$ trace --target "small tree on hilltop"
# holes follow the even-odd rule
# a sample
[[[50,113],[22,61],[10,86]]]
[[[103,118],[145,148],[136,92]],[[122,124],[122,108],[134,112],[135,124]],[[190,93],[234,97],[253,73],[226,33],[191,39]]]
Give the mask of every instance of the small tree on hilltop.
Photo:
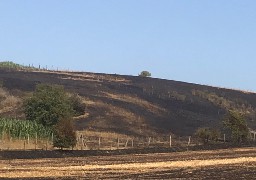
[[[239,143],[247,141],[249,136],[249,129],[247,125],[246,121],[240,113],[233,111],[229,111],[229,112],[224,118],[223,125],[224,123],[225,128],[226,128],[231,131],[231,136],[233,141]]]
[[[144,77],[151,77],[151,73],[147,71],[142,71],[139,75],[139,76]]]
[[[76,133],[75,133],[72,120],[68,119],[61,119],[54,127],[54,132],[55,136],[54,137],[53,146],[61,149],[65,148],[69,148],[71,147],[73,148],[76,144]]]

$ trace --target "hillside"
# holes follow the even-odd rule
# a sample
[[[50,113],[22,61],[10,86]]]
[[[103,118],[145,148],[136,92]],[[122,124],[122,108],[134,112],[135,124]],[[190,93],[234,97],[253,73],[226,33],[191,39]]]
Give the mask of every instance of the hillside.
[[[256,94],[247,92],[213,87],[162,79],[139,77],[104,74],[81,72],[39,71],[35,69],[16,70],[12,69],[0,68],[0,116],[25,118],[22,112],[22,98],[28,96],[34,89],[37,83],[59,84],[64,86],[67,91],[79,94],[86,105],[86,114],[75,118],[75,122],[77,130],[87,130],[99,132],[111,132],[136,136],[140,136],[155,135],[173,133],[180,136],[189,135],[193,134],[198,127],[221,127],[222,119],[228,109],[235,109],[240,111],[246,113],[248,123],[251,128],[256,129]]]

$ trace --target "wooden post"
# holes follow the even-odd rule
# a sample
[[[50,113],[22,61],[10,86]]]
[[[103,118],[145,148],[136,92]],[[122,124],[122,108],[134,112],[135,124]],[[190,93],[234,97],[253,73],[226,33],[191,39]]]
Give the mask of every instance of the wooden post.
[[[125,148],[127,148],[129,140],[128,137],[125,145]]]
[[[132,139],[132,149],[134,146],[134,139]]]
[[[82,135],[80,136],[81,144],[80,142],[81,146],[81,150],[83,150],[83,136]]]
[[[223,140],[224,138],[224,144],[226,141],[226,135],[224,133]]]
[[[24,139],[24,150],[26,150],[26,141]]]
[[[149,137],[148,142],[148,147],[150,145],[151,141],[151,137]]]
[[[191,136],[189,136],[188,145],[189,146],[191,142]]]
[[[51,140],[53,144],[54,137],[53,132],[51,135]]]
[[[27,144],[29,144],[30,138],[28,133],[27,138]]]
[[[101,138],[99,136],[98,143],[98,149],[100,149],[101,143]]]
[[[36,131],[35,138],[35,151],[37,148],[37,133]]]
[[[117,149],[119,149],[119,137],[117,140]]]
[[[169,144],[170,142],[170,147],[172,147],[172,136],[170,134],[170,141]]]

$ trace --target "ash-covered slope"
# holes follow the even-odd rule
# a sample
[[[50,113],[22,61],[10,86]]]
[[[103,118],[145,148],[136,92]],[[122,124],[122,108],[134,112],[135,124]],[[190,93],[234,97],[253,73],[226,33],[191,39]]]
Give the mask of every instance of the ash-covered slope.
[[[88,130],[106,132],[114,132],[136,136],[141,135],[145,136],[152,135],[172,133],[179,135],[192,135],[198,127],[221,127],[222,118],[228,109],[234,109],[245,112],[247,115],[248,123],[251,128],[256,128],[255,118],[256,98],[256,94],[239,91],[174,81],[150,78],[116,75],[75,72],[28,71],[0,69],[0,83],[3,90],[8,92],[10,96],[14,96],[20,99],[34,90],[36,83],[60,84],[64,86],[67,91],[78,93],[83,99],[86,106],[86,114],[75,118],[76,126],[78,130]],[[14,116],[23,117],[19,102],[18,103],[7,110],[0,106],[0,116]]]

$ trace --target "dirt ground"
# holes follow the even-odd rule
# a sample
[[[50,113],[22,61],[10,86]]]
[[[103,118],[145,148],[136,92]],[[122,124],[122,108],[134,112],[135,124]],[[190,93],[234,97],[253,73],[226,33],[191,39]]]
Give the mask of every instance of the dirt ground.
[[[0,179],[10,178],[25,179],[256,179],[256,148],[236,148],[236,149],[205,151],[193,151],[170,153],[135,154],[125,155],[101,156],[76,157],[58,158],[32,159],[22,159],[0,160]]]

